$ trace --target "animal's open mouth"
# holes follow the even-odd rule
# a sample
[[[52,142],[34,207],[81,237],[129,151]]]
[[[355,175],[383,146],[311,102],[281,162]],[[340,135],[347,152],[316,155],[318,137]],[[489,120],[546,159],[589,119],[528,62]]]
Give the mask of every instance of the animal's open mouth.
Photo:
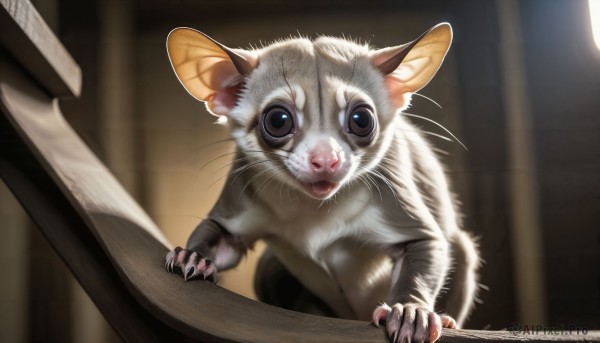
[[[331,191],[335,188],[336,184],[336,183],[330,181],[324,180],[316,182],[307,184],[308,187],[312,194],[317,197],[320,198],[324,197],[330,194]]]

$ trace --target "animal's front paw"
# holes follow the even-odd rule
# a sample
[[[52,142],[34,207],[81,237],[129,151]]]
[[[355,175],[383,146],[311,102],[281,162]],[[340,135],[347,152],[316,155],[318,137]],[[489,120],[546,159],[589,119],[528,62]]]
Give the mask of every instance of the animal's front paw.
[[[204,257],[195,251],[184,249],[178,246],[167,254],[165,263],[165,267],[167,271],[172,273],[179,272],[183,275],[185,281],[197,278],[201,276],[206,280],[212,280],[213,282],[217,282],[217,271],[216,267],[212,261]]]
[[[445,315],[439,315],[424,308],[416,304],[404,304],[396,303],[391,307],[386,304],[377,307],[373,313],[373,323],[378,327],[381,320],[385,320],[388,335],[392,343],[401,342],[434,342],[441,336],[442,327],[447,328],[456,328],[456,323],[452,317]]]

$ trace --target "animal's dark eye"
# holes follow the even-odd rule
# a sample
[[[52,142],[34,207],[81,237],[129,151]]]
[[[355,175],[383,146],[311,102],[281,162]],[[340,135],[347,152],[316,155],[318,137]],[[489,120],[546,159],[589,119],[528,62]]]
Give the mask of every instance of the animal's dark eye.
[[[283,107],[275,106],[277,107],[272,107],[265,111],[263,119],[263,126],[267,134],[273,137],[278,138],[283,137],[291,133],[294,127],[294,125],[291,113]]]
[[[375,119],[373,114],[370,108],[366,106],[361,105],[354,108],[351,112],[349,116],[348,123],[348,128],[349,132],[360,137],[365,137],[370,135],[373,131],[375,127]]]

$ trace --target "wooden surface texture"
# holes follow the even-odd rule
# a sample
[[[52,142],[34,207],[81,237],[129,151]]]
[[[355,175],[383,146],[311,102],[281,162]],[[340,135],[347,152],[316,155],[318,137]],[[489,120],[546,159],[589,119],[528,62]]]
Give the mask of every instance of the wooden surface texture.
[[[81,69],[32,5],[29,0],[0,0],[0,45],[10,53],[43,87],[48,93],[55,97],[79,96],[82,84],[82,76]]]

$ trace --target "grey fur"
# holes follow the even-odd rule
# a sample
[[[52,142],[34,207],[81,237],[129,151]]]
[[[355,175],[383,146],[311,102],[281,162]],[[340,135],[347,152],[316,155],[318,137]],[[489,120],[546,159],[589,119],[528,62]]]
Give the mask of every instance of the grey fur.
[[[229,262],[216,267],[231,268],[255,240],[264,239],[277,259],[311,292],[318,296],[340,317],[368,319],[375,308],[383,302],[402,304],[409,314],[414,307],[420,322],[432,311],[441,309],[462,325],[471,309],[476,289],[477,252],[473,241],[460,227],[460,220],[442,166],[428,143],[400,111],[409,105],[410,92],[402,93],[402,99],[391,99],[382,74],[373,63],[379,51],[343,39],[321,37],[313,41],[303,38],[284,40],[250,53],[258,58],[254,71],[245,79],[235,106],[227,116],[231,133],[237,144],[236,158],[221,197],[209,215],[208,224],[200,225],[188,241],[188,249],[203,251],[218,260],[216,245],[227,248]],[[293,159],[304,158],[300,152],[314,140],[324,138],[335,140],[349,157],[348,175],[341,180],[339,188],[328,199],[316,199],[305,192],[293,168]],[[265,102],[270,102],[270,97],[291,104],[295,109],[297,130],[283,148],[272,148],[261,139],[260,124]],[[377,120],[377,130],[374,140],[365,146],[360,145],[339,126],[355,97],[372,104]],[[444,285],[450,285],[449,302],[441,307],[436,302]],[[447,45],[436,65],[420,80],[419,87],[425,86],[439,66]],[[454,278],[447,284],[452,269]]]

